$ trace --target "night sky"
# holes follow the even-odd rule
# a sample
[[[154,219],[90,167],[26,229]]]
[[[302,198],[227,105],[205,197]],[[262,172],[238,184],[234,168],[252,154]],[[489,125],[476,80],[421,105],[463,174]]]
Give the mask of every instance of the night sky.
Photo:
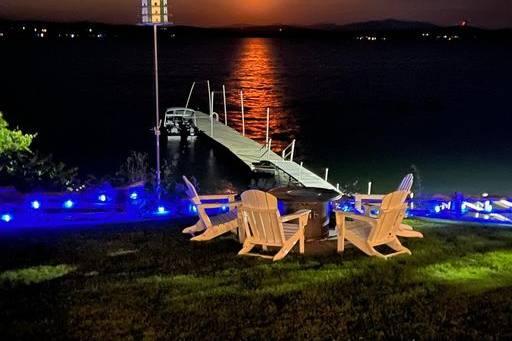
[[[426,21],[442,25],[453,25],[463,19],[468,19],[473,25],[493,28],[512,27],[512,0],[171,0],[176,18],[177,24],[204,26],[213,26],[239,24],[271,24],[278,23],[287,24],[346,23],[369,20],[393,18],[397,19]],[[95,21],[111,23],[137,23],[140,0],[0,0],[0,18],[60,21]]]

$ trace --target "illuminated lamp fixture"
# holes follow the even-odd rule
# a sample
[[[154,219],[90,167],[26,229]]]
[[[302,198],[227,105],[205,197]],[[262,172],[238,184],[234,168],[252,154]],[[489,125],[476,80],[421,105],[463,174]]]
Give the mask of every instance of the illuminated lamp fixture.
[[[130,195],[130,199],[133,200],[137,200],[138,198],[138,193],[136,192],[132,192]]]
[[[69,209],[73,208],[75,204],[72,200],[69,199],[65,201],[63,205],[65,207],[63,208]]]
[[[103,203],[107,201],[107,196],[104,194],[102,194],[98,196],[98,200]]]
[[[41,205],[41,203],[37,200],[35,200],[31,202],[30,205],[32,209],[36,210],[40,209]]]
[[[9,223],[13,219],[12,215],[8,214],[3,214],[2,216],[1,214],[0,220],[6,223]]]
[[[164,206],[160,205],[157,209],[156,214],[160,215],[164,215],[168,213],[169,213]]]

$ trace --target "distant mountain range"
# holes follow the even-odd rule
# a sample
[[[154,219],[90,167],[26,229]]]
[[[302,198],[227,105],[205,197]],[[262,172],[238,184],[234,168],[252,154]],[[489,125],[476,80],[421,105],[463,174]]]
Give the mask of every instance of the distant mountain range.
[[[388,19],[384,20],[380,20],[361,22],[347,24],[343,25],[333,24],[332,23],[312,25],[310,27],[315,29],[345,31],[389,31],[412,30],[426,30],[439,28],[439,26],[427,22],[409,21],[403,21],[392,19]]]
[[[167,28],[171,37],[202,36],[251,36],[274,37],[286,36],[309,37],[332,37],[350,39],[376,36],[381,39],[424,39],[423,32],[429,32],[428,39],[446,39],[450,37],[456,37],[456,39],[512,39],[512,29],[492,30],[466,26],[441,27],[427,22],[407,21],[388,19],[339,25],[331,23],[324,23],[306,26],[273,24],[259,26],[244,24],[216,27],[172,26]],[[0,38],[11,37],[29,38],[40,37],[42,32],[36,29],[44,27],[48,28],[48,34],[44,33],[44,38],[57,38],[70,36],[74,32],[74,37],[87,38],[130,38],[146,35],[147,27],[135,25],[115,25],[85,22],[67,23],[0,20]]]

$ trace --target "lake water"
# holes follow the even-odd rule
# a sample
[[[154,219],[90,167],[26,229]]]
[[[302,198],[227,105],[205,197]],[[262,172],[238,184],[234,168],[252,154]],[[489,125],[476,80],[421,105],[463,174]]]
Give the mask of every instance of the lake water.
[[[392,190],[413,165],[419,172],[423,193],[451,192],[512,194],[511,113],[512,47],[503,43],[469,42],[354,42],[316,39],[213,38],[186,40],[162,41],[160,50],[161,108],[184,105],[192,82],[197,82],[190,106],[207,112],[206,78],[211,81],[212,89],[218,91],[225,85],[228,91],[228,123],[241,130],[239,89],[244,89],[247,135],[261,141],[265,139],[266,106],[271,108],[271,134],[277,151],[297,139],[296,158],[321,175],[328,166],[330,182],[348,184],[358,180],[360,189],[364,189],[370,179],[376,192]],[[131,150],[147,151],[153,156],[153,111],[152,44],[149,36],[147,43],[119,41],[41,42],[0,42],[0,109],[13,125],[38,134],[36,147],[80,168],[83,173],[92,173],[98,176],[114,171]],[[231,187],[241,190],[250,184],[249,172],[231,156],[203,139],[188,145],[164,144],[164,155],[178,164],[178,172],[197,176],[204,190]],[[223,115],[221,95],[216,93],[215,110]]]

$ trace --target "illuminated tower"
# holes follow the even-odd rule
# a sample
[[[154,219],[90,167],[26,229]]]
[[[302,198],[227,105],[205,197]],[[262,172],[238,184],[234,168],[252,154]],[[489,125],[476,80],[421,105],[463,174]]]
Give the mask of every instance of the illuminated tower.
[[[169,13],[168,0],[142,0],[142,24],[166,24],[170,22],[170,17],[173,17]]]

